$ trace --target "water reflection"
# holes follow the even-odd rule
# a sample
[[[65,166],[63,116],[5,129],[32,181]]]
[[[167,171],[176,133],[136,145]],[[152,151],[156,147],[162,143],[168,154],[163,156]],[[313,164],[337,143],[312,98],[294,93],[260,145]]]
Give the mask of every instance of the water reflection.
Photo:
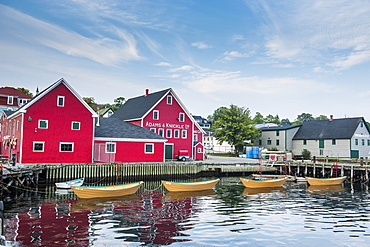
[[[6,239],[16,241],[22,246],[135,246],[141,245],[150,246],[267,246],[308,246],[325,244],[335,246],[367,246],[370,241],[370,204],[367,187],[356,185],[313,187],[303,183],[287,183],[281,188],[248,189],[239,183],[237,178],[223,178],[214,190],[195,192],[167,192],[156,184],[149,185],[136,195],[117,198],[77,199],[72,193],[46,195],[34,194],[17,195],[5,201],[6,215]]]

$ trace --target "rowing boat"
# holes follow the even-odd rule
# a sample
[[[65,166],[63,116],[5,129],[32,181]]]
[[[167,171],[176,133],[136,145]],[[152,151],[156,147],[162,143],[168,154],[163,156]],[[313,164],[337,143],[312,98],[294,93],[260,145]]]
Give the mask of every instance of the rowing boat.
[[[273,187],[281,187],[285,183],[288,178],[287,177],[283,177],[283,178],[274,179],[256,180],[248,179],[244,178],[240,178],[241,181],[245,187],[250,188],[254,188]]]
[[[58,190],[59,189],[70,189],[72,185],[73,186],[81,186],[83,184],[84,180],[84,178],[81,178],[77,179],[63,182],[55,183],[55,184]]]
[[[79,198],[88,198],[109,197],[114,197],[128,195],[135,194],[144,182],[140,181],[140,182],[125,184],[106,186],[97,186],[93,187],[83,186],[71,186],[71,188],[74,192]]]
[[[196,191],[209,190],[211,189],[218,183],[220,179],[216,179],[212,180],[194,182],[175,182],[162,180],[161,182],[168,191],[176,192],[183,191]]]
[[[346,176],[341,176],[343,177],[327,178],[321,178],[305,177],[307,181],[310,185],[338,185],[343,183],[346,178]]]

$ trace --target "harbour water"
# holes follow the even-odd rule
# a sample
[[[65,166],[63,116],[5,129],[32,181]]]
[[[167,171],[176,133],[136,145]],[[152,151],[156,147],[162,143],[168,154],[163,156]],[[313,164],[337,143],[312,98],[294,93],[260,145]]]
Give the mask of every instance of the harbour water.
[[[143,188],[135,195],[118,198],[90,199],[79,199],[71,192],[56,192],[52,189],[36,192],[27,191],[15,193],[4,199],[5,215],[5,236],[9,244],[20,246],[187,246],[356,246],[370,246],[370,204],[368,187],[362,184],[351,184],[346,181],[343,186],[311,187],[304,183],[287,183],[281,188],[247,189],[240,183],[238,177],[223,177],[215,189],[210,191],[179,193],[167,192],[158,182],[146,182]]]

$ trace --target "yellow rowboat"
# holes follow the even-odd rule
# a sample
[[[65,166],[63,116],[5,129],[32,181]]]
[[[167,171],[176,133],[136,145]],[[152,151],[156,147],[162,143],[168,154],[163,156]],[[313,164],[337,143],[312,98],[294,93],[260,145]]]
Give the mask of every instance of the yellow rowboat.
[[[167,190],[172,192],[187,191],[196,191],[209,190],[211,189],[218,183],[220,179],[216,179],[212,180],[203,181],[195,182],[177,182],[165,181],[163,180],[161,181],[164,186]]]
[[[241,178],[240,179],[244,186],[248,188],[254,188],[273,187],[281,187],[286,182],[288,178],[286,177],[282,178],[275,179],[257,180],[253,180],[249,179]]]
[[[327,178],[319,178],[305,177],[307,181],[310,185],[337,185],[342,184],[347,177],[345,176],[341,176],[343,177]]]
[[[71,186],[71,188],[74,192],[79,198],[88,198],[109,197],[114,197],[135,194],[144,182],[140,180],[140,182],[125,184],[106,186],[97,186],[93,187],[83,186]]]

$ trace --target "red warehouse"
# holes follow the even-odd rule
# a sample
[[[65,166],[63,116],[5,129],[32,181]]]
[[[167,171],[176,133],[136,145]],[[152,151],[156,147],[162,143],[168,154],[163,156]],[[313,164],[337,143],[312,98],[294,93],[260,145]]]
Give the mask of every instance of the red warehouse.
[[[3,136],[1,154],[6,157],[12,157],[18,163],[93,163],[94,119],[97,115],[68,83],[62,78],[37,95],[29,102],[7,117],[2,117],[1,135]]]
[[[203,134],[205,133],[185,107],[173,90],[170,88],[164,90],[149,94],[148,89],[144,95],[130,99],[115,112],[112,117],[144,127],[167,139],[165,146],[165,159],[189,158],[196,160],[204,160]]]
[[[116,118],[106,118],[100,117],[95,127],[95,143],[94,162],[101,162],[164,162],[164,150],[166,139],[145,128],[129,123],[120,120]]]

